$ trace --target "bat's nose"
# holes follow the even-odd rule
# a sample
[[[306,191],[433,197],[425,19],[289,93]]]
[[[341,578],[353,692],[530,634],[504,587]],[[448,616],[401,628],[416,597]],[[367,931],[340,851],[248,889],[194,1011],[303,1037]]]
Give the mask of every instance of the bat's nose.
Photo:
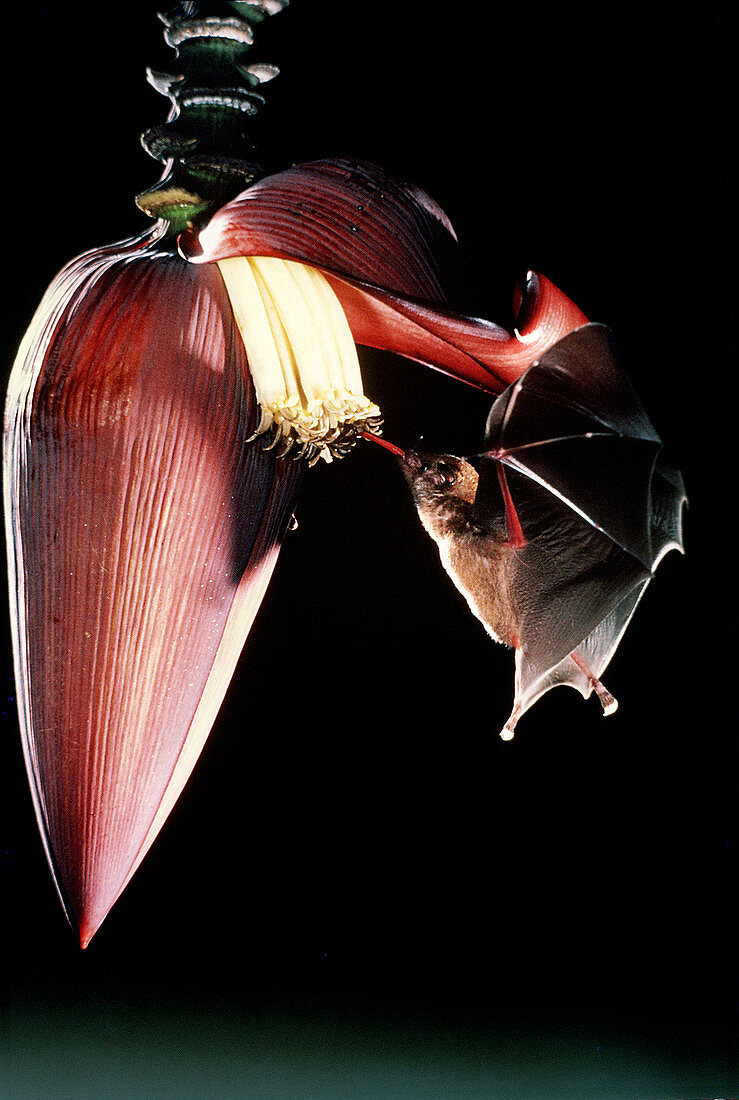
[[[417,452],[410,450],[405,453],[403,464],[408,471],[414,474],[420,470],[422,466],[421,458]]]

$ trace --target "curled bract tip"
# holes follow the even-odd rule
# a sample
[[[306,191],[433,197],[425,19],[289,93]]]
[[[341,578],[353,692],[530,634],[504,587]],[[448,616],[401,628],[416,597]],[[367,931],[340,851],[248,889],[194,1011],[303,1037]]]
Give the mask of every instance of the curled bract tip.
[[[375,165],[351,159],[328,159],[299,165],[255,181],[202,225],[189,224],[177,239],[181,255],[193,264],[219,263],[245,257],[273,257],[301,262],[323,272],[338,298],[356,342],[420,362],[468,384],[498,395],[520,376],[545,350],[588,320],[580,309],[545,276],[529,270],[514,299],[518,325],[513,333],[485,319],[463,315],[445,307],[442,273],[458,245],[451,224],[435,202],[418,188],[395,179]]]

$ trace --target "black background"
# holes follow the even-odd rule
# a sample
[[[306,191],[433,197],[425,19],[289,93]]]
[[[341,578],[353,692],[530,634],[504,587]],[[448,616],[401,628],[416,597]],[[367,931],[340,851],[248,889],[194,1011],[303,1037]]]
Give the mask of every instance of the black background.
[[[61,913],[38,839],[18,741],[7,625],[3,665],[2,804],[4,1095],[181,1095],[269,1097],[727,1096],[739,1090],[733,1047],[736,1002],[732,735],[736,720],[734,554],[728,542],[736,493],[730,383],[735,353],[727,105],[734,18],[709,7],[697,17],[601,11],[493,13],[487,4],[357,3],[294,0],[290,10],[261,28],[255,53],[281,66],[264,119],[273,166],[331,154],[374,160],[428,190],[449,214],[461,243],[453,305],[508,324],[512,285],[530,267],[544,272],[593,318],[611,325],[626,366],[689,489],[685,555],[666,558],[605,678],[622,707],[606,721],[574,692],[551,692],[524,718],[511,745],[497,739],[512,698],[513,656],[490,642],[444,574],[414,515],[394,459],[364,446],[343,462],[311,471],[297,506],[298,529],[289,537],[216,726],[191,781],[142,867],[86,952],[80,953]],[[6,50],[18,50],[21,73],[4,72],[4,359],[6,373],[44,286],[70,256],[144,228],[131,197],[159,176],[137,142],[140,131],[164,119],[167,105],[144,81],[144,68],[170,65],[152,5],[28,5],[9,21]],[[488,402],[474,391],[386,354],[362,352],[366,389],[384,409],[387,437],[402,445],[467,454],[478,450]]]

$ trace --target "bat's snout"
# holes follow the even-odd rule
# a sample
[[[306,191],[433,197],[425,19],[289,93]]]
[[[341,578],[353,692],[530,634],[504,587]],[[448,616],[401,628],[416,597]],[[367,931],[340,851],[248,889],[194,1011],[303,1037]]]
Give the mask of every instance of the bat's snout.
[[[405,453],[404,457],[401,461],[402,466],[406,469],[407,472],[414,475],[420,471],[423,465],[421,457],[417,452],[410,450]]]

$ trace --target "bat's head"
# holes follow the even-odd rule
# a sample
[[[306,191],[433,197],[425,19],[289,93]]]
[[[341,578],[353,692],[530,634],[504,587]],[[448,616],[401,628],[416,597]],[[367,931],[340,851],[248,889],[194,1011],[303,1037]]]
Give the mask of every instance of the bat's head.
[[[477,471],[465,460],[456,456],[444,454],[420,454],[414,451],[408,451],[401,463],[402,467],[411,489],[414,500],[419,510],[436,508],[452,501],[463,502],[471,505],[474,500],[478,479]]]

